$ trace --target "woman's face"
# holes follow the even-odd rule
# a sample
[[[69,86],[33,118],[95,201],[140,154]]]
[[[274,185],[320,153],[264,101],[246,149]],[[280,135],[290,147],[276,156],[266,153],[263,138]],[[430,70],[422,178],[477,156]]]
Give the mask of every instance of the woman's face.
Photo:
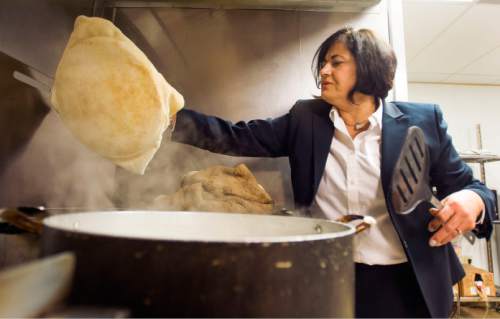
[[[326,54],[323,62],[323,66],[320,71],[321,81],[321,98],[330,104],[338,106],[348,101],[348,94],[352,89],[356,82],[356,64],[354,58],[343,42],[337,41],[331,46]]]

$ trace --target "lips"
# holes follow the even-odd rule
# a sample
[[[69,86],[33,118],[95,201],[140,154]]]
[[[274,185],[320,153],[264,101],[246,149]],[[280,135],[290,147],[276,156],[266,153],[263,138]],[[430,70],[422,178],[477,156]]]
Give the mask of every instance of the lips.
[[[326,88],[327,86],[333,84],[330,82],[321,82],[321,85],[322,89]]]

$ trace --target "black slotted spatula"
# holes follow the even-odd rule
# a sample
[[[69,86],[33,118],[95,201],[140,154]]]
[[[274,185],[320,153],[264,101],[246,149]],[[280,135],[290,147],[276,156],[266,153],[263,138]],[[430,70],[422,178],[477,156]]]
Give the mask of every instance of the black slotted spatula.
[[[429,185],[430,159],[423,132],[420,128],[413,126],[408,129],[406,138],[395,166],[393,172],[390,188],[393,203],[396,213],[404,215],[411,213],[421,202],[426,201],[430,202],[433,206],[439,210],[443,208],[442,204],[433,194]],[[474,244],[475,240],[475,236],[471,231],[463,234],[470,244]]]
[[[394,167],[390,190],[391,190],[392,202],[396,212],[403,215],[408,214],[414,210],[421,202],[426,201],[430,202],[435,208],[442,209],[443,205],[433,194],[429,185],[430,159],[423,132],[421,129],[415,126],[411,126],[408,130],[405,140],[398,159]]]

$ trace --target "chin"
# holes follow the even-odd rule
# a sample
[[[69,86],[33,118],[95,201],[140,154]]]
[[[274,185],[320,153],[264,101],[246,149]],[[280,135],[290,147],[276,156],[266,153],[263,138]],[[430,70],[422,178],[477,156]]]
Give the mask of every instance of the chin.
[[[334,104],[336,99],[334,97],[330,96],[327,94],[322,93],[321,95],[321,99],[328,103],[333,105]]]

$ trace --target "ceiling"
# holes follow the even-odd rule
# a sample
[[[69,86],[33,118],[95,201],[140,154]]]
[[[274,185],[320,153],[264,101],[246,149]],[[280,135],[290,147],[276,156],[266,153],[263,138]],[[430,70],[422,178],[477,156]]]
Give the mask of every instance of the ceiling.
[[[477,1],[457,0],[403,0],[404,24],[408,78],[410,82],[453,83],[481,85],[500,85],[500,0],[481,0]]]

